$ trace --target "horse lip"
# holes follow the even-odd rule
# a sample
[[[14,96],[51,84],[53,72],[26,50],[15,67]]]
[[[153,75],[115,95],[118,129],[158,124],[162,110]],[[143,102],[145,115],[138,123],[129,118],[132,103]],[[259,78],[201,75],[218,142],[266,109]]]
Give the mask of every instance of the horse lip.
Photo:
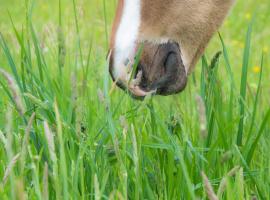
[[[141,88],[139,85],[141,81],[138,83],[137,84],[132,81],[136,80],[134,79],[129,82],[130,81],[123,81],[120,79],[115,80],[111,72],[111,75],[115,84],[120,88],[123,90],[128,92],[133,98],[138,99],[142,99],[147,96],[150,95],[152,95],[156,93],[156,90],[153,90],[147,91]]]

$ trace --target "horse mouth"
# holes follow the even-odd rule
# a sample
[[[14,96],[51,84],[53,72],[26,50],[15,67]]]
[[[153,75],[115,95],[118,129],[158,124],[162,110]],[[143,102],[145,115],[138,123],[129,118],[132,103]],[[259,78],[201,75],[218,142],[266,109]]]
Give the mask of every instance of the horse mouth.
[[[118,86],[123,89],[129,91],[132,97],[138,99],[142,99],[148,95],[157,95],[166,96],[178,93],[184,90],[186,86],[187,82],[187,73],[181,57],[181,53],[179,45],[175,42],[171,42],[163,44],[154,44],[146,42],[145,41],[143,50],[140,59],[140,61],[133,76],[131,81],[124,81],[115,80]]]

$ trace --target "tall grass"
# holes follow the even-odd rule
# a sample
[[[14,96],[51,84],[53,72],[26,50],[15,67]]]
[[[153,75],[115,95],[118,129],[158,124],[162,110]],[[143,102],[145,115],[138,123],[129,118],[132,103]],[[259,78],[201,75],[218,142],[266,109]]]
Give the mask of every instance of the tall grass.
[[[96,55],[92,50],[93,42],[90,36],[88,41],[82,40],[77,1],[73,0],[72,5],[74,24],[74,37],[68,40],[62,13],[64,8],[61,0],[59,0],[58,28],[55,30],[57,45],[49,44],[52,49],[50,55],[45,54],[40,36],[35,26],[35,21],[32,17],[33,5],[27,4],[26,22],[22,29],[15,26],[11,17],[11,26],[18,45],[18,55],[6,36],[0,35],[0,58],[5,60],[6,65],[1,66],[0,76],[1,106],[4,110],[0,112],[0,141],[0,199],[197,199],[269,199],[270,190],[269,167],[269,151],[270,110],[269,103],[261,104],[265,100],[263,83],[265,78],[263,69],[264,58],[261,62],[261,72],[255,77],[258,81],[257,88],[248,90],[249,86],[248,74],[249,70],[248,61],[252,55],[251,27],[248,31],[244,50],[242,79],[241,83],[235,79],[236,69],[231,67],[234,60],[229,59],[232,53],[220,34],[220,50],[212,59],[203,56],[200,73],[195,75],[184,93],[170,97],[148,97],[142,102],[137,102],[121,91],[115,90],[111,93],[106,53],[107,41],[103,50]],[[107,6],[103,0],[102,14],[104,21],[104,30],[107,39]]]

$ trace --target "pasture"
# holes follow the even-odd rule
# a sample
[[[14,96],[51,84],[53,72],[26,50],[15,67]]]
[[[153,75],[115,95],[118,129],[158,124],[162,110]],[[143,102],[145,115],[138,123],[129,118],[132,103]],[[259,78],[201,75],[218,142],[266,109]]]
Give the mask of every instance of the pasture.
[[[215,35],[194,72],[190,75],[187,88],[181,94],[165,97],[148,97],[143,101],[136,101],[119,89],[113,88],[108,69],[106,58],[111,25],[116,5],[116,0],[24,0],[0,0],[0,199],[66,199],[229,199],[270,199],[270,81],[270,59],[270,0],[250,1],[238,0],[219,32]]]

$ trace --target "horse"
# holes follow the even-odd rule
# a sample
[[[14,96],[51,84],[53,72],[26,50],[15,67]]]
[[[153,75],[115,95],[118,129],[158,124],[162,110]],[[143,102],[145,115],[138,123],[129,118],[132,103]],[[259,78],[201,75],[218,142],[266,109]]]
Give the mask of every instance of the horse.
[[[109,48],[109,71],[114,82],[121,88],[129,91],[132,96],[142,98],[150,94],[165,95],[169,95],[178,93],[184,90],[187,84],[188,76],[192,71],[205,50],[212,37],[222,24],[229,12],[235,1],[236,0],[118,0],[116,12],[112,27]]]

